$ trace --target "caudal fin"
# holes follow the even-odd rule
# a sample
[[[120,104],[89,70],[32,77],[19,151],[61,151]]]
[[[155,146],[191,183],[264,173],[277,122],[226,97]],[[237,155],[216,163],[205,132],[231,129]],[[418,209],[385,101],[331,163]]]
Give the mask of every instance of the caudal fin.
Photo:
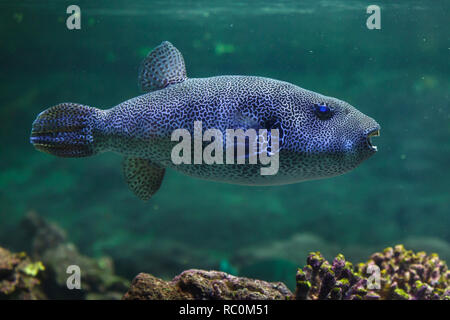
[[[61,103],[42,112],[38,115],[32,126],[30,141],[37,150],[61,157],[86,157],[94,154],[94,140],[95,116],[99,110],[95,108],[74,103]]]

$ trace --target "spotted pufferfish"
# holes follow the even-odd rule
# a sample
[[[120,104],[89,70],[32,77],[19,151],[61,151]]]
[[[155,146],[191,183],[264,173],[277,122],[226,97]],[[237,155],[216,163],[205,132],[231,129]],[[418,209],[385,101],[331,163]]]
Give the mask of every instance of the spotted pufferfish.
[[[135,97],[106,110],[75,103],[61,103],[40,113],[32,125],[30,141],[37,150],[61,157],[86,157],[111,150],[124,156],[123,168],[125,179],[131,189],[140,199],[148,200],[160,187],[167,167],[188,175],[204,179],[242,185],[280,185],[335,176],[348,172],[375,153],[378,149],[371,143],[371,137],[379,135],[380,127],[376,121],[362,113],[348,103],[338,99],[307,90],[286,82],[258,76],[218,76],[206,78],[187,78],[183,55],[169,41],[164,41],[147,55],[139,69],[139,85],[145,94]],[[203,131],[213,128],[224,132],[228,129],[277,129],[279,141],[279,169],[275,175],[260,175],[261,164],[174,164],[171,158],[171,152],[176,142],[170,138],[174,130],[182,128],[193,134],[195,121],[201,121]]]

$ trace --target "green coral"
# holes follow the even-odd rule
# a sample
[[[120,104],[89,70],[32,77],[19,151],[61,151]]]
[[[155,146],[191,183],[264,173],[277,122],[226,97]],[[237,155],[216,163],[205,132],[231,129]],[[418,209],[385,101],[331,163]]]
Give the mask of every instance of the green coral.
[[[215,51],[216,55],[219,55],[230,54],[234,53],[236,49],[234,45],[232,44],[221,43],[217,43],[215,46]]]
[[[39,272],[40,271],[45,271],[45,268],[41,261],[38,261],[38,262],[27,264],[29,265],[24,266],[22,270],[21,271],[30,276],[35,277]]]
[[[331,264],[318,252],[311,252],[307,259],[307,264],[304,268],[297,271],[297,287],[295,297],[299,299],[360,299],[369,300],[378,299],[425,300],[450,299],[450,273],[445,262],[439,259],[437,254],[428,255],[424,252],[415,253],[411,250],[406,250],[403,245],[398,245],[393,248],[389,247],[378,253],[374,253],[366,263],[359,263],[355,267],[340,253]],[[368,271],[369,266],[379,268],[379,282],[380,288],[369,287],[369,283],[373,284],[374,273]]]

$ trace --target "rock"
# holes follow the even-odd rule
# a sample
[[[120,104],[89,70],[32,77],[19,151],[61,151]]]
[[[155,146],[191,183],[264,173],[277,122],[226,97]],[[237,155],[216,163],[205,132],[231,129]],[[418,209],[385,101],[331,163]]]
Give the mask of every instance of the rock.
[[[42,261],[46,267],[44,274],[44,283],[43,287],[49,299],[120,299],[129,286],[129,281],[114,274],[114,265],[112,259],[108,257],[92,258],[81,254],[76,246],[72,243],[68,242],[66,232],[54,223],[49,222],[34,212],[29,212],[22,223],[32,237],[32,251],[34,257]],[[68,290],[66,282],[69,275],[66,270],[70,265],[75,265],[79,267],[81,271],[81,289]]]
[[[393,248],[389,247],[383,250],[383,252],[374,253],[366,264],[360,264],[357,271],[362,274],[366,274],[367,268],[372,265],[378,266],[381,271],[381,288],[380,293],[384,299],[432,300],[450,300],[450,272],[445,262],[439,258],[437,254],[433,253],[427,255],[424,251],[414,252],[411,250],[406,250],[403,245],[397,245]]]
[[[5,249],[0,247],[0,300],[5,299],[35,300],[40,299],[46,299],[46,297],[42,290],[41,281],[42,272],[45,268],[41,262],[32,262],[25,253],[12,253]]]
[[[125,300],[176,300],[180,299],[221,300],[259,300],[263,299],[276,300],[285,300],[293,297],[292,293],[282,282],[272,283],[264,281],[240,277],[236,277],[223,272],[192,269],[184,272],[177,276],[171,281],[164,281],[149,274],[141,273],[134,279],[130,288],[123,298]]]
[[[337,255],[331,264],[318,252],[312,252],[307,259],[307,265],[302,269],[298,269],[296,277],[297,286],[295,296],[296,300],[359,300],[367,298],[375,299],[380,297],[367,289],[367,280],[354,271],[353,265],[349,262],[347,262],[342,254]]]

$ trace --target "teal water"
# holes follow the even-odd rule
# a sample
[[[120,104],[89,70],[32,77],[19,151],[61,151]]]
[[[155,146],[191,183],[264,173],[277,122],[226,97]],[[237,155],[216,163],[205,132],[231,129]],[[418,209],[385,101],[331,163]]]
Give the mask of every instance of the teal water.
[[[292,283],[297,266],[302,266],[308,251],[322,250],[328,258],[339,251],[356,262],[366,260],[373,251],[402,242],[409,248],[436,252],[445,259],[450,260],[450,201],[449,197],[450,129],[450,31],[450,3],[446,1],[289,1],[274,3],[270,1],[114,1],[0,1],[0,89],[2,101],[0,111],[0,245],[15,250],[26,248],[29,240],[20,223],[26,212],[34,211],[66,229],[70,238],[86,255],[111,255],[118,273],[130,279],[141,270],[167,279],[188,268],[220,269],[240,275]],[[381,137],[374,139],[379,152],[352,172],[335,178],[277,187],[246,187],[199,180],[168,170],[160,191],[148,202],[142,202],[134,196],[123,181],[120,156],[110,153],[82,159],[61,159],[37,152],[29,143],[30,124],[41,110],[64,101],[73,101],[105,109],[140,94],[137,84],[137,67],[146,54],[163,40],[170,41],[183,53],[189,77],[235,74],[264,76],[290,82],[305,88],[345,100],[381,123]],[[65,23],[69,4],[79,4],[82,15],[81,30],[67,30]],[[366,7],[372,4],[381,6],[381,30],[368,30],[366,26]]]

